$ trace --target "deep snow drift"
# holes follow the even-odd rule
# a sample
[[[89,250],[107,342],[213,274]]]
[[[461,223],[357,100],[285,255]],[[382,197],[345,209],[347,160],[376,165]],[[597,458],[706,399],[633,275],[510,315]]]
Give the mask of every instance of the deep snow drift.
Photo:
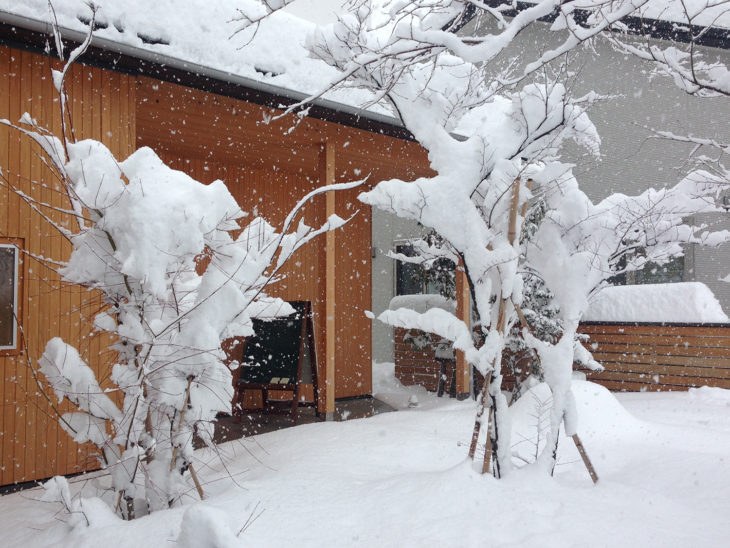
[[[593,383],[573,382],[580,418],[578,430],[602,479],[593,486],[569,439],[562,438],[555,479],[545,478],[532,469],[517,470],[501,481],[474,473],[465,459],[475,408],[473,401],[459,402],[400,387],[387,365],[376,364],[376,393],[401,409],[397,412],[343,423],[321,423],[301,426],[221,446],[225,464],[208,451],[199,451],[197,466],[210,499],[200,504],[192,487],[187,505],[123,523],[96,501],[86,501],[82,507],[92,526],[77,518],[73,530],[59,503],[39,502],[44,490],[36,489],[0,498],[0,521],[6,546],[155,546],[393,546],[725,546],[730,532],[730,474],[726,461],[730,448],[730,390],[700,389],[684,393],[613,395]],[[534,452],[540,417],[550,396],[539,387],[510,409],[514,416],[513,450],[519,454],[518,465]],[[100,480],[73,480],[71,491],[89,493]],[[418,393],[419,407],[403,410],[413,392]]]

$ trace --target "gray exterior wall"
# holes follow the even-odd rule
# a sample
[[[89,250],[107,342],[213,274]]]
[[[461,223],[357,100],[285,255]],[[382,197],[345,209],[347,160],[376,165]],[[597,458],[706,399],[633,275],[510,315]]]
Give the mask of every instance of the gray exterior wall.
[[[638,59],[620,54],[603,41],[596,44],[594,52],[579,52],[572,63],[579,71],[575,78],[574,88],[577,95],[593,90],[601,94],[618,96],[596,104],[589,113],[602,139],[601,158],[597,159],[571,145],[565,150],[564,159],[576,165],[574,172],[582,188],[595,202],[615,192],[637,194],[650,187],[659,188],[676,184],[693,168],[688,161],[695,145],[656,138],[652,130],[670,131],[676,134],[710,138],[725,143],[730,142],[730,98],[697,98],[682,92],[666,75],[651,77],[652,66]],[[717,248],[693,246],[685,255],[685,281],[702,281],[714,292],[726,313],[730,313],[730,284],[719,280],[730,273],[730,244]],[[730,213],[698,216],[694,222],[710,224],[714,228],[730,229]],[[705,55],[730,65],[730,51],[705,48]],[[531,30],[535,39],[542,30],[536,27]]]
[[[426,232],[418,223],[406,219],[402,219],[374,208],[372,221],[374,256],[372,263],[372,278],[373,282],[372,311],[377,315],[388,308],[390,301],[395,294],[395,261],[387,256],[387,252],[395,250],[395,244],[403,240],[420,236]],[[372,333],[373,337],[373,360],[377,362],[394,362],[394,351],[393,328],[373,319]]]
[[[679,90],[667,76],[650,77],[654,66],[635,58],[617,53],[606,42],[597,42],[594,51],[580,51],[573,54],[570,66],[576,73],[570,82],[576,97],[593,90],[603,95],[615,96],[593,106],[589,114],[602,139],[601,158],[595,158],[576,146],[567,146],[562,160],[576,164],[574,172],[582,188],[596,202],[615,192],[637,194],[650,187],[659,188],[676,184],[691,168],[687,161],[693,149],[692,145],[652,138],[652,129],[715,139],[722,142],[730,142],[730,98],[698,98],[690,96]],[[416,223],[405,221],[380,212],[373,212],[373,242],[378,252],[373,264],[373,310],[377,313],[385,309],[394,293],[395,268],[392,260],[384,256],[395,240],[419,235],[421,231]],[[694,246],[686,251],[684,276],[686,281],[701,281],[708,285],[720,301],[726,313],[730,314],[730,284],[719,280],[730,273],[730,244],[715,249]],[[535,59],[535,51],[552,47],[547,41],[555,39],[544,26],[536,25],[522,32],[514,44],[517,50],[526,51],[525,60]],[[373,332],[375,361],[393,361],[392,329],[374,321]],[[710,223],[716,228],[730,228],[730,213],[703,216],[694,221]],[[730,51],[706,49],[706,55],[730,64]]]

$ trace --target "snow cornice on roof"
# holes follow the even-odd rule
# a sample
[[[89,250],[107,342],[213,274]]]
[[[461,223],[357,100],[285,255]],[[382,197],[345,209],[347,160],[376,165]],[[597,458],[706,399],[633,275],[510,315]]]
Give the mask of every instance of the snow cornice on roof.
[[[636,16],[629,16],[620,21],[627,27],[623,32],[627,32],[632,35],[645,36],[657,39],[686,43],[693,42],[698,45],[723,49],[730,49],[730,29],[717,26],[706,27],[698,25],[691,25],[675,21]],[[502,12],[505,17],[513,17],[522,11],[534,6],[536,2],[518,1],[514,3],[515,8]],[[573,13],[576,23],[583,25],[588,21],[589,11],[576,9]],[[485,4],[493,8],[504,6],[504,0],[485,0]],[[557,19],[559,12],[557,10],[540,20],[544,22],[551,23]]]
[[[90,47],[79,60],[79,63],[130,75],[142,75],[233,98],[272,108],[285,108],[307,98],[307,94],[190,62],[149,50],[94,36]],[[396,118],[322,98],[312,101],[306,116],[405,140],[414,140],[413,136]],[[54,40],[50,23],[0,10],[0,45],[51,56]],[[85,33],[61,27],[64,44],[72,49],[85,39]]]

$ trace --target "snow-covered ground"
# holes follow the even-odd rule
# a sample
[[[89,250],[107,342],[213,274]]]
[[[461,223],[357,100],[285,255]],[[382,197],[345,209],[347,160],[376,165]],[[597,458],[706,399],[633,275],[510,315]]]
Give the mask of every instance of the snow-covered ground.
[[[204,480],[208,501],[201,505],[193,488],[185,505],[124,523],[93,501],[84,503],[85,519],[81,515],[73,529],[59,503],[41,502],[42,488],[0,497],[0,525],[4,546],[160,547],[165,546],[225,547],[232,546],[531,546],[727,546],[730,533],[730,391],[702,388],[688,393],[611,395],[596,384],[573,382],[580,416],[579,432],[601,478],[594,487],[570,440],[562,439],[555,478],[546,478],[530,468],[512,472],[503,481],[476,474],[465,459],[476,404],[436,398],[424,391],[404,389],[392,377],[392,366],[377,364],[375,393],[400,411],[347,422],[304,425],[220,446],[224,461],[207,451],[198,452],[197,472]],[[512,408],[515,418],[512,445],[523,458],[529,460],[548,395],[539,386]],[[94,481],[75,480],[71,490],[91,492]],[[407,406],[414,392],[419,405]]]

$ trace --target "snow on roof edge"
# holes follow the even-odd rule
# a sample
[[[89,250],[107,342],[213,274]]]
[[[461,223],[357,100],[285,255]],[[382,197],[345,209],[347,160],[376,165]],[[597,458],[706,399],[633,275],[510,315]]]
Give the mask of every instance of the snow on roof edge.
[[[158,65],[185,71],[189,73],[207,77],[217,81],[234,84],[249,89],[296,102],[305,100],[310,94],[292,89],[263,82],[241,75],[207,66],[136,46],[94,35],[90,47],[113,52]],[[350,115],[393,127],[400,130],[406,129],[397,118],[344,103],[323,98],[318,98],[311,101],[311,105]],[[50,22],[16,14],[0,9],[0,22],[27,30],[52,36],[53,32]],[[59,30],[64,38],[81,44],[86,37],[86,33],[59,25]]]

